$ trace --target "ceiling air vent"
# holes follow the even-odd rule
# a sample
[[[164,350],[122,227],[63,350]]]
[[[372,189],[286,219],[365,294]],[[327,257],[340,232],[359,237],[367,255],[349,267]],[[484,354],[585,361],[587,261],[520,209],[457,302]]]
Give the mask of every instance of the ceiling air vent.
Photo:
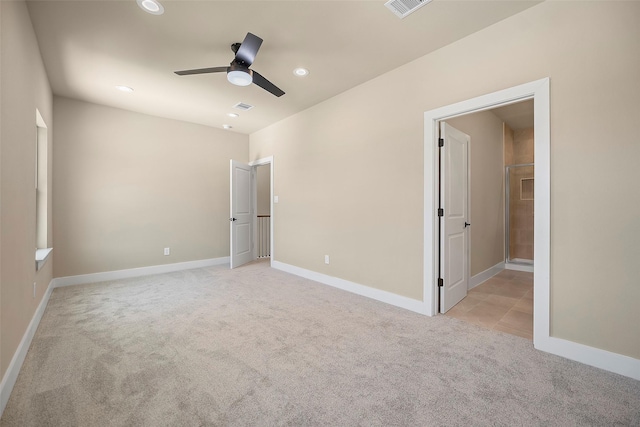
[[[390,0],[385,3],[385,6],[389,9],[396,15],[401,18],[403,18],[414,12],[421,7],[427,5],[431,0]]]
[[[245,111],[249,110],[255,106],[250,105],[245,103],[240,102],[233,106],[233,108],[234,108]]]

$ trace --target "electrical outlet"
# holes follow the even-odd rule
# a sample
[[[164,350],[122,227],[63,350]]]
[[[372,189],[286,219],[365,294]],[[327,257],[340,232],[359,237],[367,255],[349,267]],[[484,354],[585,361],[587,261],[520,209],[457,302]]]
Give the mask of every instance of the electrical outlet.
[[[33,284],[33,298],[36,298],[36,287],[37,285],[35,281]]]
[[[329,255],[325,255],[324,259],[325,263],[325,264],[329,264],[330,262]]]
[[[165,248],[164,249],[164,255],[166,256],[170,255],[170,249],[171,248],[167,247]]]

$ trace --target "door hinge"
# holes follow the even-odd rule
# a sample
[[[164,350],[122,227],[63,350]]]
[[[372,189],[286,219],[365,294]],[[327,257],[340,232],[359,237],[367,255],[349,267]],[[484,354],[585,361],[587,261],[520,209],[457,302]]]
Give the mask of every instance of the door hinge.
[[[444,286],[444,282],[442,278],[438,278],[438,287],[442,287]]]
[[[443,138],[439,138],[438,145],[438,147],[443,147],[444,145],[444,140]]]
[[[439,208],[438,211],[438,217],[443,217],[444,215],[444,210],[441,208]]]

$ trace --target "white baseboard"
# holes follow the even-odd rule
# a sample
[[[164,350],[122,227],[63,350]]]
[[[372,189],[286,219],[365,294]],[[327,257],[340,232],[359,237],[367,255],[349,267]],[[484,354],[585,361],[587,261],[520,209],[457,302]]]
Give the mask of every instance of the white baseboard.
[[[113,271],[80,275],[61,277],[53,279],[53,288],[65,286],[100,282],[128,278],[186,270],[225,264],[229,264],[230,258],[228,257],[216,258],[201,260],[161,265]]]
[[[309,270],[284,263],[278,261],[272,260],[271,266],[276,269],[327,285],[382,302],[422,314],[427,314],[426,307],[423,301],[416,300],[389,292],[373,288],[353,282],[327,275]]]
[[[588,365],[628,377],[638,380],[640,380],[640,360],[627,356],[592,347],[556,337],[547,337],[538,341],[535,345],[536,349],[553,354]]]
[[[534,271],[534,266],[532,265],[517,264],[506,262],[504,268],[508,270],[520,271],[533,273]]]
[[[0,384],[0,418],[7,404],[12,391],[15,384],[31,343],[47,305],[53,289],[53,281],[48,284],[47,289],[30,322],[15,352]]]
[[[640,380],[640,360],[566,340],[552,337],[547,337],[537,341],[542,343],[534,346],[539,350],[625,376]],[[272,260],[272,267],[276,269],[344,290],[350,292],[422,314],[427,314],[425,306],[423,302],[398,295],[320,273]],[[492,272],[499,269],[503,262],[475,276],[488,275]]]
[[[475,275],[469,279],[468,289],[471,289],[481,284],[492,277],[496,275],[505,269],[505,262],[501,262],[489,268],[482,272]]]

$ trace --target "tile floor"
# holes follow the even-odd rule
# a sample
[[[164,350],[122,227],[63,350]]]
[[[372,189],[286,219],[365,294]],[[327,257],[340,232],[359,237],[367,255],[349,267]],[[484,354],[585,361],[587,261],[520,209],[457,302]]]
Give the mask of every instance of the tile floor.
[[[533,273],[508,270],[504,270],[498,274],[480,285],[470,290],[465,298],[446,313],[446,315],[491,329],[496,330],[530,339],[533,339]]]

